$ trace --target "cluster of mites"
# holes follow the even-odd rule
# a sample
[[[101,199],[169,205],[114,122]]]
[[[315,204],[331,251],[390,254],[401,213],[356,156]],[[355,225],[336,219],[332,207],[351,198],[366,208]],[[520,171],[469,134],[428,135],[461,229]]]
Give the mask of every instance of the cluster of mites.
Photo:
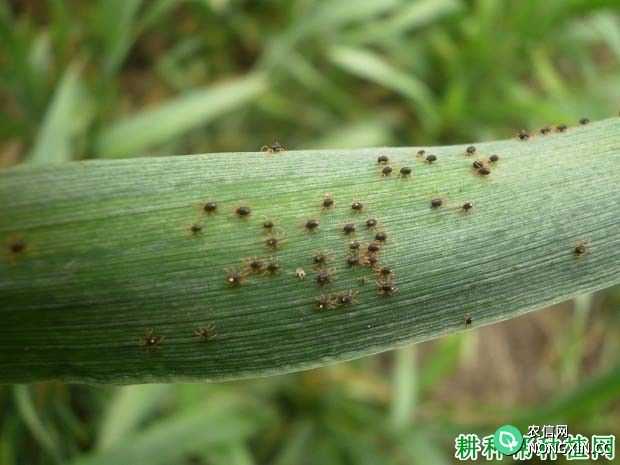
[[[349,243],[349,254],[346,260],[349,267],[353,268],[363,265],[375,270],[380,279],[377,281],[378,293],[382,295],[392,295],[397,289],[393,281],[393,270],[388,266],[379,264],[379,254],[382,246],[388,238],[386,232],[378,231],[375,235],[375,239],[362,250],[362,244],[356,240]],[[281,272],[281,266],[276,258],[271,257],[267,262],[257,258],[247,259],[244,271],[227,270],[226,283],[231,287],[241,285],[248,273],[262,273],[275,274]],[[320,295],[315,299],[318,310],[330,309],[338,306],[347,306],[356,303],[355,291],[340,291],[337,295]],[[316,272],[316,281],[321,286],[333,282],[336,270],[327,266],[331,258],[329,252],[318,252],[312,258]],[[29,244],[22,237],[13,237],[6,240],[6,249],[12,261],[29,250]],[[148,328],[143,336],[139,339],[138,345],[147,349],[159,348],[166,336],[155,336],[153,328]],[[475,160],[471,165],[478,175],[487,176],[491,174],[490,167],[499,161],[499,156],[494,154],[483,160]],[[265,220],[262,225],[263,229],[270,234],[265,243],[268,249],[272,250],[278,247],[280,239],[273,234],[277,225],[271,220]],[[214,324],[196,328],[194,335],[199,341],[206,342],[213,340],[217,337]],[[381,168],[381,176],[392,176],[393,170],[387,155],[380,155],[377,160]],[[590,252],[589,241],[585,240],[575,244],[573,251],[577,259]],[[568,129],[567,124],[559,124],[553,128],[548,126],[540,129],[538,133],[543,136],[553,132],[562,133]],[[262,147],[261,151],[271,153],[285,152],[285,148],[280,143],[276,142]],[[417,151],[417,156],[429,164],[435,163],[438,159],[436,155],[426,153],[424,149]],[[247,219],[251,213],[250,206],[238,206],[234,212],[237,217]],[[205,213],[214,214],[218,209],[217,202],[209,201],[202,206]],[[342,232],[347,235],[354,234],[358,227],[352,222],[342,225]],[[334,207],[334,199],[327,193],[321,203],[322,210]],[[306,231],[315,232],[319,226],[319,220],[311,219],[304,224]],[[535,134],[522,130],[516,135],[519,140],[526,141]],[[357,200],[350,205],[353,212],[362,212],[365,206]],[[404,166],[399,169],[400,177],[409,177],[412,172],[410,167]],[[189,231],[195,235],[201,234],[203,227],[198,224],[192,224]],[[366,222],[367,229],[373,229],[379,224],[375,218],[369,218]],[[443,204],[443,200],[435,197],[431,202],[431,208],[440,208]],[[472,145],[465,150],[465,155],[472,156],[476,154],[476,147]],[[461,207],[462,212],[473,209],[473,202],[465,202]],[[305,271],[299,267],[296,271],[296,277],[305,278]],[[579,125],[587,125],[591,121],[587,118],[580,118]],[[466,325],[471,325],[472,317],[467,314]]]
[[[144,335],[138,340],[138,345],[148,350],[155,348],[156,349],[160,348],[166,336],[159,336],[155,335],[153,328],[147,328]],[[217,336],[214,325],[209,324],[203,327],[198,327],[194,333],[194,337],[200,342],[207,342],[215,340]]]
[[[523,129],[518,133],[516,137],[521,141],[525,141],[537,134],[544,136],[549,134],[553,132],[559,133],[563,133],[567,131],[569,127],[563,123],[555,126],[556,127],[546,126],[541,128],[537,131],[531,133]],[[583,126],[589,124],[590,122],[589,118],[584,117],[579,120],[579,124]]]
[[[478,159],[473,162],[472,166],[476,173],[482,176],[487,176],[491,174],[491,166],[499,161],[499,155],[493,154],[484,160]],[[382,166],[381,171],[382,176],[390,176],[393,171],[388,155],[380,155],[376,161]],[[417,152],[417,157],[425,160],[425,162],[430,164],[435,163],[439,158],[433,154],[427,154],[426,150],[422,149]],[[443,206],[444,202],[442,198],[433,198],[431,201],[431,207],[436,209]],[[411,168],[405,166],[400,169],[401,178],[410,176],[412,172]],[[473,203],[469,201],[460,206],[461,211],[470,211],[473,207]],[[476,147],[472,145],[466,148],[465,155],[470,156],[476,154]]]
[[[378,293],[382,295],[391,295],[397,290],[393,280],[393,272],[390,267],[379,262],[379,257],[382,247],[388,239],[387,233],[379,229],[379,221],[375,218],[368,218],[365,222],[366,229],[374,232],[374,239],[367,244],[363,244],[357,240],[352,240],[348,245],[348,253],[346,259],[346,265],[352,269],[365,265],[375,271],[378,276],[377,287]],[[236,269],[226,269],[226,283],[228,287],[236,287],[242,285],[250,274],[272,275],[282,272],[282,267],[275,256],[266,260],[259,258],[251,258],[244,260],[244,268],[240,271]],[[322,287],[333,282],[336,277],[336,270],[328,266],[332,260],[330,251],[315,252],[310,259],[316,274],[316,283]],[[356,292],[350,291],[340,291],[337,295],[321,295],[316,298],[316,305],[319,310],[331,309],[337,306],[348,306],[356,303]],[[261,226],[264,232],[268,234],[265,245],[268,250],[274,250],[278,248],[281,240],[277,235],[278,228],[273,220],[264,220]],[[309,219],[302,225],[306,232],[313,233],[318,231],[320,224],[319,219]],[[242,219],[248,219],[251,214],[251,206],[243,205],[235,208],[235,216]],[[329,210],[335,206],[335,200],[330,194],[326,194],[320,202],[321,210]],[[341,233],[346,236],[350,236],[356,233],[358,226],[354,223],[346,223],[340,226]],[[208,214],[215,214],[218,210],[217,202],[209,201],[202,206],[204,212]],[[366,207],[362,202],[355,200],[350,205],[352,213],[362,213]],[[201,225],[195,224],[190,227],[192,234],[199,234],[203,231]],[[303,268],[297,268],[295,275],[300,279],[304,279],[306,274]]]
[[[492,155],[486,160],[477,160],[473,162],[473,167],[478,174],[482,176],[487,176],[491,174],[490,166],[500,160],[498,155]],[[389,158],[385,155],[378,156],[378,163],[382,165],[381,172],[381,176],[391,176],[393,172],[393,168],[390,164]],[[417,152],[417,157],[424,160],[426,163],[431,164],[437,162],[438,158],[435,154],[427,154],[426,150],[422,149]],[[402,166],[399,171],[401,177],[409,177],[412,172],[411,168],[407,166]],[[475,146],[469,146],[466,150],[466,155],[474,155],[476,151]]]

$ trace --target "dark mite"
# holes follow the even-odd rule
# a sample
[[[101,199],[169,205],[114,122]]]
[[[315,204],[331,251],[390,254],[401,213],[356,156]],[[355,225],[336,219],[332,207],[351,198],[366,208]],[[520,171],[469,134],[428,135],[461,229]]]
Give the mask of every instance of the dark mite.
[[[165,336],[155,336],[152,327],[145,330],[145,335],[140,338],[138,343],[140,347],[144,347],[149,350],[153,348],[157,348],[157,349],[161,348],[161,345],[165,338]]]
[[[192,224],[189,229],[190,229],[190,232],[194,235],[198,235],[202,232],[203,228],[201,225],[197,224]]]
[[[400,176],[403,177],[407,177],[411,175],[412,171],[410,167],[403,166],[400,170]]]
[[[319,221],[315,219],[309,219],[305,224],[305,229],[308,231],[314,231],[318,228],[319,224]]]
[[[281,270],[281,266],[278,261],[277,258],[272,257],[267,263],[265,267],[265,272],[269,274],[276,274],[280,272]]]
[[[486,176],[490,174],[491,173],[490,169],[486,167],[483,167],[477,170],[478,174],[483,175],[481,176]]]
[[[252,258],[245,261],[246,267],[247,270],[251,272],[256,273],[262,272],[265,266],[264,261],[258,258]]]
[[[271,232],[275,226],[275,224],[273,220],[265,220],[262,225],[263,229],[268,232]]]
[[[381,171],[382,176],[389,176],[392,174],[393,170],[393,168],[392,167],[388,165],[389,166],[384,166]]]
[[[387,235],[386,233],[381,231],[382,232],[377,232],[375,236],[375,240],[381,242],[385,242],[387,239]]]
[[[241,218],[246,218],[250,216],[251,210],[249,206],[239,206],[236,210],[235,212],[237,216]]]
[[[210,324],[208,326],[202,327],[197,328],[194,334],[201,342],[206,342],[214,340],[217,336],[215,332],[215,326]]]
[[[334,201],[330,194],[325,194],[324,198],[322,202],[322,208],[323,210],[331,208],[334,204]]]
[[[320,295],[315,298],[315,300],[318,310],[327,310],[333,308],[335,304],[334,305],[334,300],[330,295],[324,296],[326,295]]]
[[[381,276],[386,278],[390,277],[393,273],[393,272],[392,268],[386,265],[382,265],[384,266],[380,266],[377,270],[377,273]]]
[[[525,141],[529,139],[529,135],[528,132],[522,129],[517,135],[517,138],[522,141]]]
[[[495,162],[499,161],[499,156],[495,154],[494,154],[489,157],[489,161],[492,163],[497,163]]]
[[[461,210],[466,212],[471,210],[473,207],[473,203],[471,202],[466,202],[462,205]]]
[[[371,242],[370,242],[367,247],[367,252],[371,254],[374,254],[379,252],[380,250],[380,244],[377,242],[373,242],[375,241]]]
[[[372,218],[370,218],[366,221],[366,225],[368,229],[370,229],[374,228],[377,224],[378,223],[376,219]]]
[[[378,265],[379,259],[377,256],[373,255],[367,255],[362,259],[363,264],[369,267],[375,269]]]
[[[484,165],[483,161],[479,160],[475,160],[472,164],[473,168],[475,169],[479,169],[483,167]]]
[[[8,244],[9,251],[13,254],[19,254],[25,251],[27,247],[27,246],[26,242],[22,239],[17,239],[10,241]]]
[[[541,135],[546,135],[550,133],[551,132],[551,128],[547,126],[542,128],[539,131]]]
[[[582,125],[586,125],[590,123],[590,122],[589,118],[584,117],[580,119],[579,122]]]
[[[243,283],[245,279],[245,276],[241,273],[233,269],[229,269],[231,270],[226,270],[227,275],[226,280],[228,286],[231,287],[237,286]]]
[[[318,252],[320,253],[316,253],[313,257],[313,262],[315,265],[322,266],[329,262],[330,260],[330,256],[329,252]]]
[[[359,241],[353,241],[349,243],[349,249],[352,250],[359,250],[361,246],[361,245]]]
[[[347,265],[352,268],[354,268],[360,265],[361,261],[359,256],[355,255],[350,255],[352,256],[347,257]]]
[[[434,208],[438,208],[442,206],[443,202],[444,201],[440,198],[435,198],[431,200],[431,207]]]
[[[394,284],[393,282],[380,280],[377,284],[379,294],[384,295],[392,295],[397,289]]]
[[[424,149],[419,149],[417,153],[417,157],[421,158],[425,156],[426,152]]]
[[[575,254],[578,258],[583,256],[589,253],[590,251],[589,245],[589,241],[580,241],[574,248],[574,252]]]
[[[333,279],[335,275],[336,271],[335,269],[331,269],[327,270],[323,269],[324,270],[319,270],[317,273],[317,283],[320,285],[324,285],[330,283]]]
[[[203,209],[206,213],[211,214],[212,214],[216,212],[218,207],[216,202],[212,201],[209,201],[204,204]]]
[[[389,160],[388,156],[384,155],[380,155],[377,160],[378,163],[381,164],[385,164],[389,162]]]
[[[466,151],[466,155],[472,155],[476,153],[476,147],[472,145],[468,147],[467,147]]]
[[[263,221],[262,225],[263,233],[266,234],[271,235],[278,234],[282,231],[277,221],[271,220],[272,219],[268,219]]]
[[[353,202],[351,205],[352,210],[356,212],[359,212],[363,210],[364,206],[361,202],[357,201],[353,201]]]
[[[262,152],[276,153],[277,152],[283,152],[286,150],[280,143],[276,141],[268,146],[263,146],[261,149]]]
[[[556,131],[561,132],[565,132],[567,128],[567,125],[562,123],[556,126]]]
[[[356,297],[356,293],[352,292],[354,291],[348,290],[350,291],[343,291],[338,293],[336,297],[336,301],[338,305],[343,306],[348,306],[357,303]]]
[[[468,313],[465,317],[465,324],[466,326],[470,326],[472,324],[473,320],[473,319]]]
[[[277,238],[272,236],[266,239],[265,244],[268,249],[276,249],[279,245],[280,244],[280,240]]]
[[[356,225],[352,223],[347,223],[342,227],[342,231],[346,234],[353,234],[356,230]]]
[[[430,164],[435,163],[433,162],[437,161],[437,156],[432,154],[429,154],[426,158],[426,162]]]

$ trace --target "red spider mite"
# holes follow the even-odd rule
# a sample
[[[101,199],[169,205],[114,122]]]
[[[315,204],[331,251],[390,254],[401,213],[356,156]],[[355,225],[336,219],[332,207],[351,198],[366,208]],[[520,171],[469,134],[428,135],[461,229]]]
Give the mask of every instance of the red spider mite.
[[[158,349],[161,348],[161,345],[165,338],[165,336],[155,336],[153,328],[146,328],[145,335],[140,338],[138,342],[138,345],[147,349],[148,350],[154,348]]]
[[[227,269],[226,272],[227,273],[226,280],[227,284],[229,287],[233,287],[241,285],[245,280],[245,275],[241,272],[239,272],[233,269]]]
[[[216,339],[217,335],[215,332],[215,326],[210,323],[208,326],[202,327],[197,328],[194,334],[202,342],[207,342]]]
[[[261,147],[261,151],[264,152],[272,153],[283,152],[287,150],[277,141],[273,143],[272,144]]]
[[[356,298],[357,292],[349,290],[347,291],[342,291],[338,293],[335,300],[339,306],[347,306],[356,304],[357,302]]]

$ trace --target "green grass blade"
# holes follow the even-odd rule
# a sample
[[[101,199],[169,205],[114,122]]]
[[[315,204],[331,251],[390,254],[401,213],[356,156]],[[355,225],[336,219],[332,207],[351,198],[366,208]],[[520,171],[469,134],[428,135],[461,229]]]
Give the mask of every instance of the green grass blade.
[[[96,17],[94,23],[98,25],[99,32],[103,43],[102,71],[102,75],[105,80],[113,78],[121,66],[133,44],[135,39],[134,34],[134,24],[136,23],[142,0],[102,0],[98,2],[97,9],[95,13]]]
[[[218,398],[218,402],[195,405],[190,409],[184,410],[128,437],[123,441],[111,448],[78,458],[70,463],[74,465],[92,465],[118,463],[140,463],[145,456],[152,465],[173,463],[191,453],[195,453],[206,447],[211,447],[247,438],[257,430],[267,416],[265,409],[261,411],[258,406],[223,396]]]
[[[440,384],[448,375],[452,373],[457,366],[459,354],[461,353],[463,334],[459,334],[441,339],[434,347],[431,354],[420,368],[419,372],[419,392],[418,396],[423,399],[432,392],[434,387]]]
[[[104,129],[96,140],[96,151],[99,156],[108,158],[125,157],[133,154],[136,155],[155,145],[168,141],[200,125],[205,124],[228,112],[247,104],[258,97],[268,86],[263,74],[254,74],[246,77],[235,79],[184,95],[172,101],[164,103],[155,108],[151,108],[121,120]]]
[[[275,38],[270,44],[261,60],[260,67],[270,67],[276,65],[286,66],[291,55],[295,54],[294,50],[299,41],[313,37],[320,37],[356,24],[361,24],[365,25],[371,23],[377,18],[388,13],[402,3],[402,0],[384,0],[380,2],[373,0],[353,0],[346,2],[338,0],[331,0],[314,5],[304,10],[305,14],[298,15],[298,20],[290,24],[286,30]]]
[[[353,34],[353,38],[360,43],[369,43],[384,40],[386,36],[394,35],[399,37],[406,33],[425,27],[429,26],[445,17],[459,13],[464,10],[464,5],[461,0],[422,0],[420,1],[405,3],[396,11],[385,19],[372,23]]]
[[[337,126],[320,138],[309,141],[311,148],[317,149],[358,148],[356,147],[379,146],[385,145],[391,139],[390,129],[389,125],[382,121],[374,120],[365,120],[343,126]]]
[[[478,144],[477,157],[464,156],[464,146],[426,148],[439,157],[433,165],[416,158],[417,148],[370,149],[287,152],[283,154],[235,153],[15,167],[0,173],[0,243],[5,244],[0,265],[0,382],[22,382],[54,378],[66,381],[110,383],[234,379],[288,372],[356,358],[466,329],[466,314],[472,318],[471,327],[493,323],[620,282],[620,230],[618,223],[620,172],[620,117],[521,142],[516,139]],[[345,263],[350,239],[341,232],[343,223],[358,223],[356,238],[367,244],[374,236],[363,224],[372,215],[389,236],[379,258],[393,268],[397,292],[387,297],[377,292],[377,275],[365,266],[350,270]],[[277,256],[283,269],[278,275],[251,275],[238,287],[227,286],[226,269],[243,269],[245,258]],[[330,250],[336,279],[322,287],[317,284],[311,256],[318,250]],[[319,294],[357,291],[355,305],[318,312],[314,300]],[[381,177],[376,154],[388,153],[396,170],[406,164],[414,170],[411,178]],[[277,250],[267,250],[261,226],[266,217],[277,221],[281,241]],[[483,159],[495,152],[501,157],[487,177],[472,170],[472,158]],[[149,326],[164,339],[160,349],[144,350],[137,342]],[[194,335],[197,326],[216,326],[217,340],[201,343]],[[216,215],[203,216],[199,205],[210,199],[217,200],[220,209]],[[253,213],[248,220],[235,217],[235,207],[250,204]],[[303,224],[309,217],[321,220],[318,232],[304,232]],[[324,212],[319,204],[329,191],[337,204]],[[353,197],[367,205],[364,214],[351,212]],[[574,247],[585,240],[590,252],[577,259]],[[202,234],[194,236],[187,231],[194,221],[203,226]],[[27,245],[21,253],[10,252],[17,238]],[[444,198],[444,207],[431,210],[431,198]],[[475,204],[470,213],[459,210],[467,200]],[[304,280],[294,276],[297,267],[306,271]]]
[[[85,127],[87,117],[84,105],[84,90],[80,82],[80,76],[81,65],[75,64],[68,68],[60,82],[47,111],[33,148],[29,156],[29,162],[36,164],[44,164],[59,163],[70,161],[73,156],[73,139],[79,131]]]
[[[141,422],[158,407],[162,397],[169,389],[169,385],[155,384],[153,385],[141,385],[119,388],[106,410],[102,423],[99,429],[97,448],[106,450],[122,441],[128,435],[134,432]]]
[[[409,99],[420,114],[424,115],[422,125],[432,128],[436,126],[438,118],[433,102],[433,97],[429,89],[423,81],[394,67],[372,52],[366,50],[348,47],[335,47],[329,52],[330,59],[336,64],[351,73],[379,84],[400,93]]]

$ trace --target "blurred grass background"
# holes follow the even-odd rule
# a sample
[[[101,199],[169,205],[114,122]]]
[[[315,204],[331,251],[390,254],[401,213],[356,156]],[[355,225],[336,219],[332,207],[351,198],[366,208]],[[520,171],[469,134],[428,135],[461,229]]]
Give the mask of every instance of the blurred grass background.
[[[447,144],[510,137],[519,129],[615,115],[620,107],[620,5],[617,0],[275,0],[262,2],[233,0],[0,0],[0,168],[20,163],[57,163],[72,160],[230,151],[253,151],[278,139],[288,149]],[[114,388],[70,386],[52,382],[28,386],[0,387],[0,464],[111,463],[189,464],[441,464],[454,462],[454,437],[461,432],[491,434],[500,424],[569,424],[569,432],[620,434],[620,289],[615,288],[494,326],[458,334],[413,347],[307,372],[256,380],[206,385],[155,385]]]

